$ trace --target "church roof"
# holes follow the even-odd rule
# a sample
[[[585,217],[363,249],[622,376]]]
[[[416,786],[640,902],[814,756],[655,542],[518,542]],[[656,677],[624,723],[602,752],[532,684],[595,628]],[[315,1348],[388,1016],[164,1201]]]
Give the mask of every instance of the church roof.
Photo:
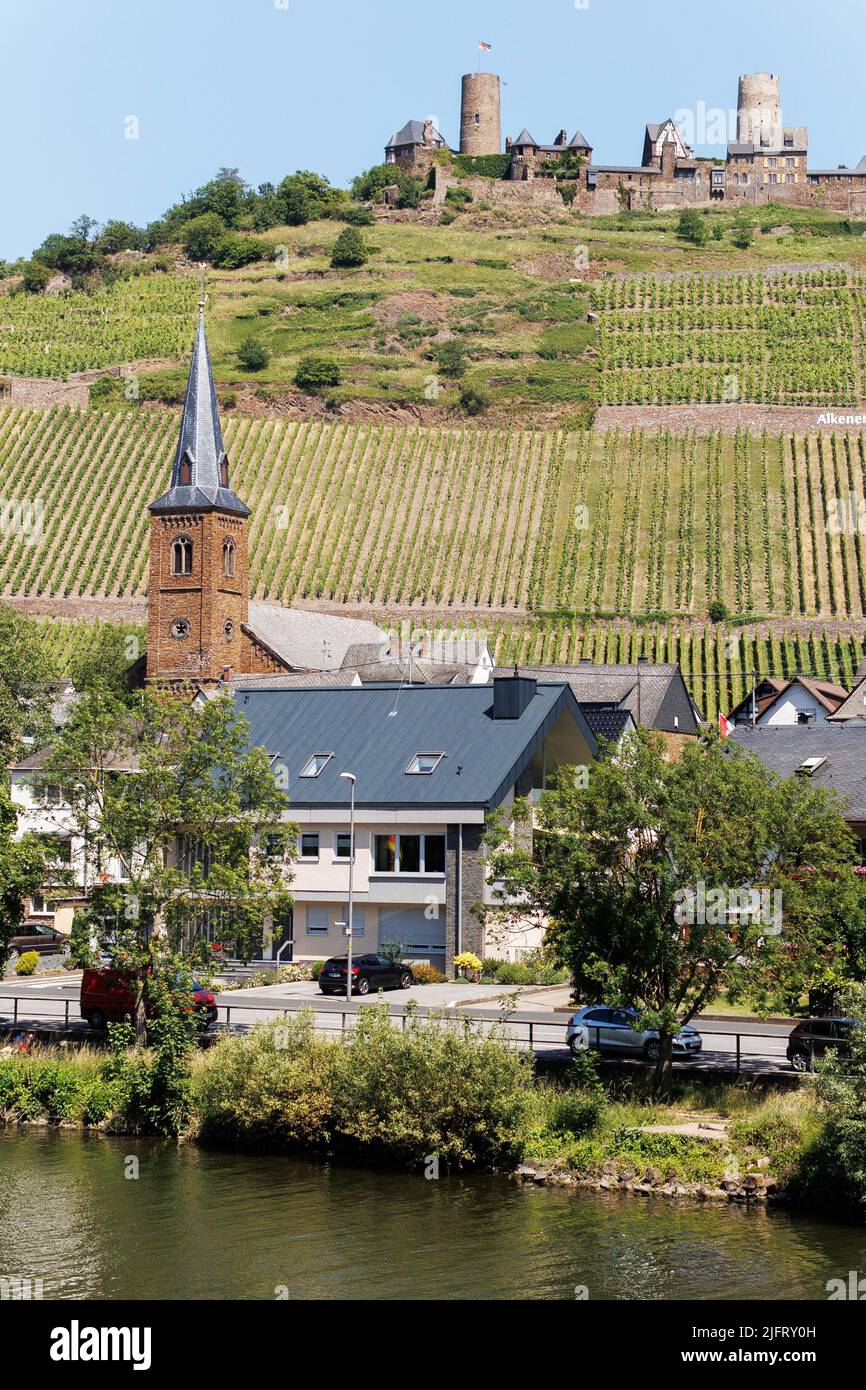
[[[223,443],[215,389],[205,331],[202,300],[199,307],[199,316],[183,410],[180,432],[169,490],[149,505],[152,513],[171,513],[184,510],[220,511],[243,517],[249,516],[249,510],[228,485],[228,462]]]

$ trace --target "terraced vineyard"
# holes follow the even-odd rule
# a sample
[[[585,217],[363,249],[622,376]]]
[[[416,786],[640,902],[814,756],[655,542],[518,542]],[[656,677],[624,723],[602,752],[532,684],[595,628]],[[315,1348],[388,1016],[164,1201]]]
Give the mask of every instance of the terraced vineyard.
[[[251,507],[251,576],[254,595],[284,602],[319,599],[336,604],[408,605],[597,615],[706,615],[714,602],[739,615],[866,616],[866,435],[863,431],[815,437],[606,434],[301,423],[230,416],[225,430],[234,486]],[[62,408],[44,412],[8,407],[0,411],[0,494],[5,544],[0,551],[0,594],[130,596],[146,593],[147,504],[163,490],[169,475],[177,421],[172,411],[76,412]],[[33,525],[17,527],[29,504]]]
[[[585,658],[601,663],[632,662],[645,655],[652,661],[680,661],[694,697],[707,717],[713,720],[720,709],[725,713],[748,693],[752,671],[781,676],[799,671],[822,675],[851,689],[855,670],[864,653],[864,639],[851,632],[829,633],[815,626],[801,630],[781,625],[754,630],[699,623],[616,623],[593,620],[495,621],[487,625],[479,616],[479,628],[486,631],[491,649],[499,665],[573,663]],[[79,656],[97,642],[101,624],[38,618],[33,623],[34,636],[47,655],[51,669],[59,676],[68,674],[73,656]],[[124,624],[124,630],[137,636],[143,652],[147,643],[145,625]]]
[[[741,401],[787,405],[811,404],[840,407],[866,400],[866,276],[862,271],[828,268],[814,270],[705,276],[611,278],[598,283],[593,297],[600,316],[601,400],[608,404],[669,404]]]
[[[56,296],[21,294],[0,297],[0,373],[61,378],[73,373],[149,358],[179,358],[189,353],[198,290],[195,278],[164,273],[132,277],[106,289],[92,292],[71,292]]]

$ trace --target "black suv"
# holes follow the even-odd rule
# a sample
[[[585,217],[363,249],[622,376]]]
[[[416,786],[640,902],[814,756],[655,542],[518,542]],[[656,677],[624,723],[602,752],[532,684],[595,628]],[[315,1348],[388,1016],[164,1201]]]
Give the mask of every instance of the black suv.
[[[352,958],[352,992],[365,997],[370,991],[388,988],[410,988],[413,982],[412,970],[407,966],[381,955],[367,954]],[[346,994],[348,960],[346,956],[327,959],[319,974],[318,981],[322,994]]]
[[[842,1017],[825,1017],[806,1020],[796,1025],[788,1037],[787,1056],[794,1070],[800,1072],[812,1071],[814,1061],[824,1057],[831,1048],[841,1056],[850,1056],[850,1046],[849,1042],[853,1021]]]

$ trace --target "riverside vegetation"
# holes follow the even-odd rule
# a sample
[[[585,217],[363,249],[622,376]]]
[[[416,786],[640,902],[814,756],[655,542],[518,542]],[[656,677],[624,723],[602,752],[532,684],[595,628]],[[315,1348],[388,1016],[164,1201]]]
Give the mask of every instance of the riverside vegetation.
[[[502,1024],[483,1037],[467,1019],[441,1017],[423,1022],[410,1011],[405,1031],[395,1027],[382,1004],[362,1007],[354,1033],[338,1040],[315,1032],[311,1014],[256,1027],[245,1036],[227,1035],[204,1053],[189,1047],[189,1032],[169,1018],[146,1049],[132,1049],[129,1029],[113,1027],[107,1051],[44,1049],[0,1058],[0,1113],[7,1122],[87,1126],[117,1133],[153,1133],[246,1150],[297,1153],[428,1171],[434,1159],[445,1170],[515,1171],[522,1163],[549,1179],[719,1195],[756,1171],[755,1189],[813,1205],[833,1206],[861,1216],[866,1212],[866,1034],[857,1030],[853,1060],[843,1065],[829,1058],[815,1079],[786,1094],[755,1084],[717,1084],[679,1077],[663,1102],[653,1095],[648,1079],[634,1076],[602,1086],[591,1058],[584,1056],[557,1079],[536,1076],[532,1059],[509,1044]],[[652,1132],[645,1127],[711,1121],[715,1135]],[[862,988],[850,1007],[866,1008]]]

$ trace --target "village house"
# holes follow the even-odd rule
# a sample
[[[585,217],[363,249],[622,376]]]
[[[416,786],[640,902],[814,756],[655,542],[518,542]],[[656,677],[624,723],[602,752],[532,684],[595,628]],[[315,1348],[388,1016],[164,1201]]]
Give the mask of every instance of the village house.
[[[776,726],[809,725],[821,724],[835,717],[840,708],[849,698],[847,691],[834,683],[799,674],[787,679],[766,677],[757,681],[753,689],[728,715],[728,722],[735,725]]]

